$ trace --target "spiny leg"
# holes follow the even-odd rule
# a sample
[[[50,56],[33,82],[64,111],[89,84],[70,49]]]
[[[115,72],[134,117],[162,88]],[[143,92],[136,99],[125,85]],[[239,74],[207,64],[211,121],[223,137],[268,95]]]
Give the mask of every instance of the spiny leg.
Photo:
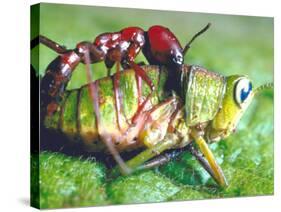
[[[208,162],[209,171],[206,169],[209,173],[210,170],[211,175],[216,182],[222,187],[226,187],[228,184],[225,177],[223,172],[221,168],[217,162],[216,161],[214,156],[212,152],[209,148],[208,145],[200,133],[194,129],[192,129],[191,132],[191,134],[194,139],[200,150],[203,154]]]
[[[183,153],[188,151],[189,152],[193,155],[208,173],[215,179],[216,177],[213,171],[208,162],[199,151],[195,148],[194,147],[192,143],[180,149],[174,149],[168,152],[164,153],[137,167],[136,170],[140,171],[141,170],[145,170],[157,167],[165,164],[178,157]]]
[[[142,165],[141,164],[138,168],[137,166],[137,170],[144,170],[149,169],[163,165],[174,159],[175,159],[181,155],[183,153],[187,151],[190,151],[190,145],[188,145],[186,146],[178,149],[174,149],[168,152],[166,152],[150,160]]]
[[[199,36],[205,32],[207,30],[208,30],[211,25],[209,22],[204,28],[195,34],[192,38],[185,46],[183,50],[183,56],[185,55],[190,48],[191,47],[191,43]]]
[[[207,172],[211,175],[214,180],[215,178],[215,176],[213,171],[208,162],[198,150],[194,148],[193,144],[192,143],[189,147],[189,149],[190,153],[194,156]]]

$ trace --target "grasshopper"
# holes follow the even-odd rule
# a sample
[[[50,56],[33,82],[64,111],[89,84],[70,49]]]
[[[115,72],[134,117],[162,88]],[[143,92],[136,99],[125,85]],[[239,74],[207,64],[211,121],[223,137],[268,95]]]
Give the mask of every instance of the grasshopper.
[[[225,138],[235,131],[237,124],[251,102],[255,95],[267,88],[272,88],[273,84],[266,84],[254,89],[251,82],[247,76],[235,75],[226,77],[217,73],[209,71],[202,67],[193,65],[181,65],[177,78],[171,78],[168,69],[164,66],[154,66],[150,65],[142,67],[156,87],[149,99],[148,97],[151,91],[148,85],[137,80],[136,74],[132,68],[120,73],[120,81],[118,89],[119,101],[116,102],[113,82],[115,75],[100,79],[73,90],[66,90],[66,86],[70,79],[73,71],[78,63],[75,51],[68,51],[55,59],[47,68],[45,76],[41,80],[40,96],[41,102],[41,121],[45,128],[62,132],[71,140],[82,143],[89,152],[108,152],[112,153],[120,168],[121,173],[129,174],[135,171],[160,165],[172,159],[176,154],[164,153],[168,150],[177,151],[189,150],[198,160],[206,170],[221,187],[226,187],[228,183],[208,144]],[[128,161],[124,162],[118,153],[143,148],[143,151]],[[117,126],[117,107],[121,111],[120,126]]]

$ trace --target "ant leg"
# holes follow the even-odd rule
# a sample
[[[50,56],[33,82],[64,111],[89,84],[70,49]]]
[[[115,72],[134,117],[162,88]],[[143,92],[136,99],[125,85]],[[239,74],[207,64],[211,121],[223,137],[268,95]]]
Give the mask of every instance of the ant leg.
[[[109,137],[111,136],[100,136],[102,137],[102,141],[106,144],[107,148],[114,159],[118,165],[119,169],[122,174],[127,175],[131,174],[132,172],[131,168],[126,164],[117,150],[114,146],[111,138]]]
[[[190,48],[191,47],[191,43],[199,36],[209,29],[209,28],[211,25],[209,22],[204,28],[195,34],[192,38],[185,46],[183,50],[183,56],[185,55]]]
[[[181,148],[175,149],[174,149],[171,151],[165,153],[153,159],[142,165],[137,168],[139,170],[147,169],[158,166],[162,165],[177,157],[182,153],[190,149],[190,144]],[[159,118],[158,122],[162,120],[164,121],[162,122],[168,122],[167,132],[171,134],[175,133],[174,128],[174,123],[175,119],[179,112],[179,111],[182,107],[181,103],[178,103],[174,109],[172,111],[174,112],[170,113],[168,111],[164,112],[166,114],[161,115],[161,119],[159,116],[158,120]],[[163,105],[165,108],[165,104],[171,104],[173,102],[169,102],[169,100],[165,103],[165,101]],[[153,109],[152,110],[151,114],[153,114],[153,113],[158,110]],[[156,108],[158,107],[159,111],[161,107],[161,106],[157,105]],[[160,126],[158,123],[158,127]],[[166,105],[167,109],[169,106],[167,107]]]
[[[142,112],[148,102],[151,98],[155,89],[155,87],[152,81],[148,76],[144,70],[144,69],[140,67],[140,66],[135,63],[131,61],[129,64],[130,64],[130,67],[132,67],[136,73],[137,83],[138,88],[139,98],[138,100],[139,104],[138,110],[132,120],[133,124],[138,118],[138,117]],[[151,90],[151,92],[142,103],[140,102],[141,92],[141,79],[145,81],[147,83]]]
[[[145,69],[142,69],[139,65],[132,61],[128,63],[131,65],[129,66],[133,68],[137,75],[141,77],[149,86],[152,91],[152,93],[155,89],[155,87],[152,81],[148,76],[144,70]]]
[[[111,70],[115,63],[116,62],[111,60],[107,57],[106,56],[104,63],[105,61],[105,63],[107,70],[107,77],[111,76]]]
[[[110,153],[111,154],[123,173],[125,174],[129,174],[131,172],[127,165],[126,165],[124,161],[117,150],[114,146],[113,141],[112,143],[112,138],[104,133],[103,134],[103,130],[98,129],[101,139],[104,143]],[[93,105],[95,113],[97,116],[98,128],[100,125],[98,106],[96,104],[98,98],[97,95],[97,90],[95,86],[95,83],[90,83],[89,85],[90,93],[93,103]],[[90,59],[90,55],[89,50],[85,50],[84,53],[84,58],[86,66],[86,70],[88,79],[89,82],[92,79],[91,74]]]
[[[105,61],[106,67],[110,70],[116,61],[116,72],[113,76],[114,95],[115,97],[115,105],[117,113],[117,122],[119,130],[123,131],[122,130],[121,123],[121,119],[122,115],[121,113],[123,108],[122,103],[122,95],[121,95],[119,86],[120,82],[120,78],[121,70],[120,72],[121,56],[121,49],[117,48],[116,48],[109,51],[107,57]],[[111,72],[107,73],[110,74],[110,73]]]
[[[118,60],[116,63],[116,67],[117,69],[115,75],[112,77],[114,78],[113,81],[114,91],[115,99],[115,103],[117,114],[117,122],[119,130],[121,130],[122,132],[121,125],[121,118],[122,114],[121,113],[122,95],[121,95],[119,86],[120,84],[120,63]]]
[[[130,160],[126,162],[126,164],[132,172],[143,168],[140,167],[147,161],[159,155],[163,152],[174,147],[178,144],[178,140],[173,133],[169,133],[159,134],[159,132],[167,130],[170,119],[179,106],[179,102],[177,98],[172,97],[155,106],[150,110],[142,113],[142,115],[146,114],[141,121],[139,119],[137,123],[144,121],[146,127],[140,126],[141,130],[138,134],[144,135],[136,139],[141,142],[148,148],[134,157]],[[112,172],[114,177],[119,173],[117,168]],[[154,133],[160,136],[149,136]],[[128,133],[129,132],[134,130],[128,129]],[[125,136],[129,137],[132,136],[128,134]],[[134,128],[134,124],[130,126]]]
[[[38,36],[31,41],[31,48],[33,48],[40,43],[41,43],[53,50],[57,53],[59,54],[63,54],[68,50],[65,47],[46,37],[42,35],[40,35]]]

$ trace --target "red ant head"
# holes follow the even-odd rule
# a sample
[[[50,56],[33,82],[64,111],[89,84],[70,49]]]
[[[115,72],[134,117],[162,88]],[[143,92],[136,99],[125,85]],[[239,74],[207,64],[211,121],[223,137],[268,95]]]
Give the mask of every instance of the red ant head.
[[[160,26],[156,25],[149,28],[149,29],[146,36],[147,36],[147,42],[146,46],[143,50],[143,52],[146,57],[151,64],[162,65],[168,65],[177,66],[182,65],[184,61],[182,52],[182,48],[179,42],[175,36],[169,29],[162,26]]]

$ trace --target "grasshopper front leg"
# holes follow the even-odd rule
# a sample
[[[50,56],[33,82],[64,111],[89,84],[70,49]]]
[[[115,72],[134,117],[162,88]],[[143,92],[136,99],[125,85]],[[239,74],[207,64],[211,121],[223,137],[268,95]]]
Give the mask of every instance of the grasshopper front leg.
[[[197,130],[192,129],[191,134],[195,141],[195,142],[198,146],[200,151],[202,152],[206,159],[208,163],[206,163],[204,159],[201,156],[194,152],[193,153],[197,159],[202,164],[205,169],[214,179],[221,187],[227,187],[228,184],[224,174],[221,168],[215,159],[215,158],[212,152],[209,148],[208,145],[200,133],[201,132],[195,131]]]

